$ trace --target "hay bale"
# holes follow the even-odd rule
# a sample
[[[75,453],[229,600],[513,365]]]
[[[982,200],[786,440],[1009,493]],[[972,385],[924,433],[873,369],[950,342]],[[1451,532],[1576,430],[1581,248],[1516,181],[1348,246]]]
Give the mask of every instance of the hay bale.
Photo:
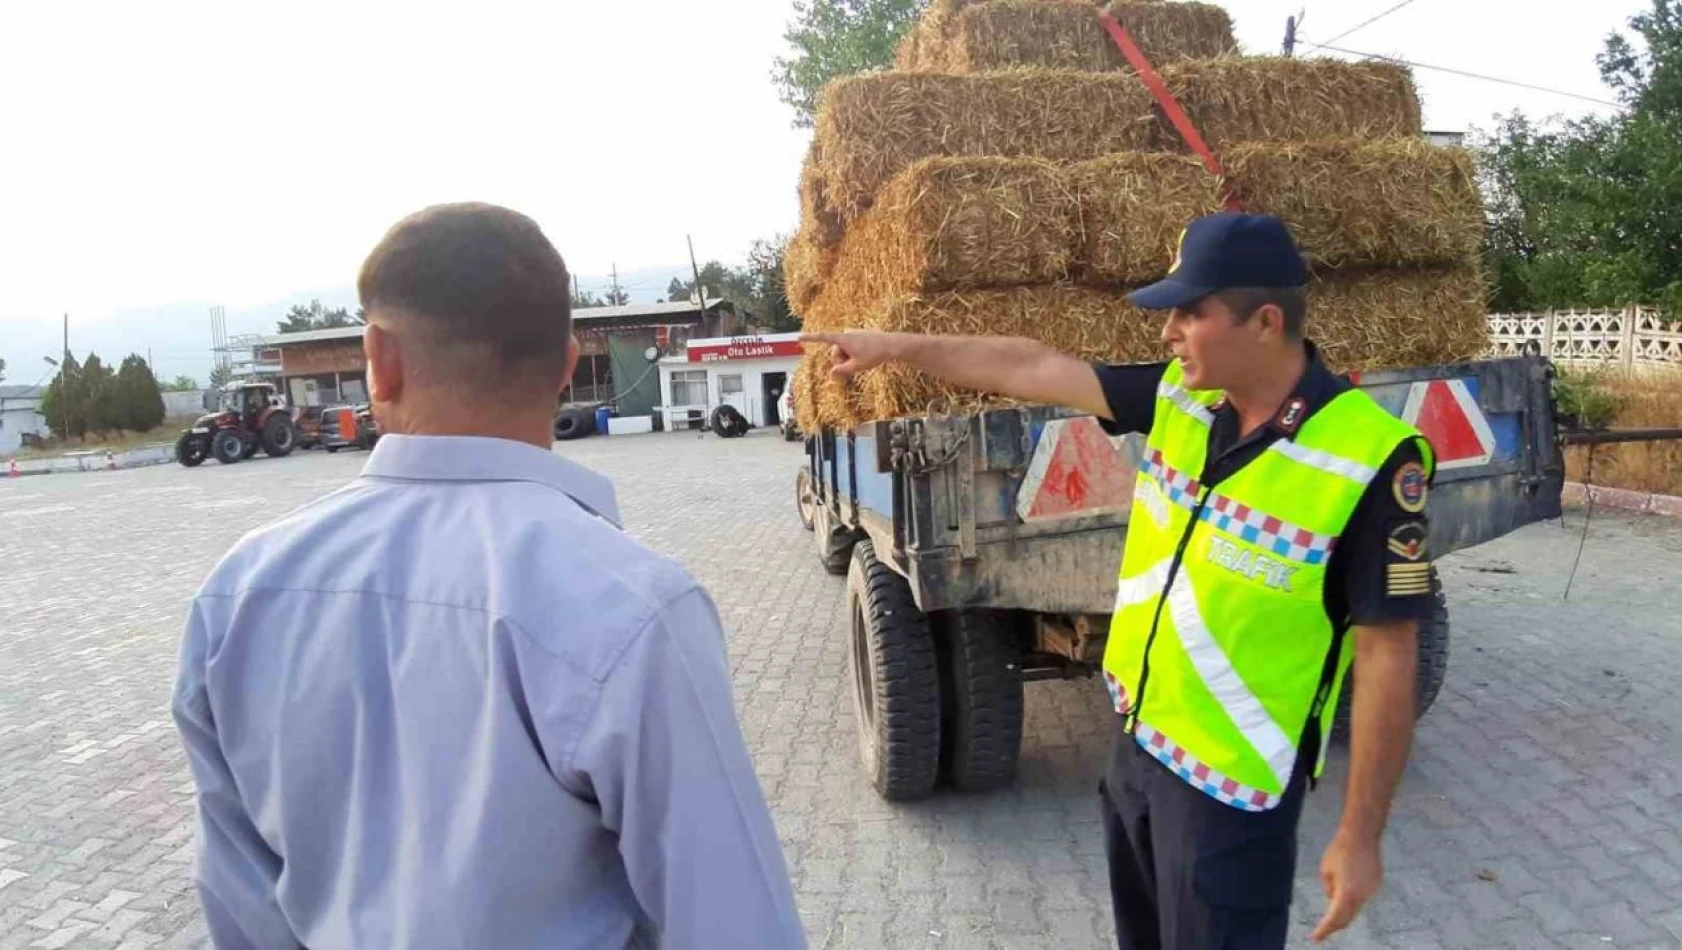
[[[1247,211],[1276,215],[1290,226],[1310,263],[1330,267],[1458,264],[1478,257],[1484,230],[1484,211],[1469,155],[1462,150],[1441,148],[1418,138],[1369,141],[1344,140],[1298,144],[1250,144],[1229,149],[1222,159],[1232,190]]]
[[[1071,166],[1067,173],[1080,204],[1083,233],[1077,276],[1081,283],[1097,285],[1135,285],[1154,280],[1166,273],[1188,221],[1220,209],[1219,183],[1196,158],[1158,153],[1124,153]]]
[[[1488,349],[1482,274],[1474,267],[1453,268],[1341,272],[1316,281],[1310,287],[1309,333],[1333,368],[1340,372],[1474,360]],[[1159,337],[1162,315],[1133,308],[1122,292],[1062,285],[896,298],[873,309],[851,325],[887,331],[1027,337],[1090,361],[1145,362],[1170,356]],[[846,428],[868,421],[936,411],[954,413],[1011,405],[1013,401],[950,386],[902,365],[877,368],[859,376],[862,398],[830,398],[825,424]]]
[[[1021,71],[962,76],[895,72],[849,77],[829,86],[817,120],[818,164],[830,210],[846,225],[865,212],[883,185],[917,161],[929,157],[995,156],[1080,161],[1128,151],[1187,152],[1185,144],[1161,116],[1140,80],[1130,74]],[[1420,134],[1420,108],[1409,73],[1393,64],[1263,58],[1186,61],[1163,68],[1162,76],[1215,149],[1250,142],[1303,142],[1329,138],[1393,138]]]
[[[785,252],[784,265],[784,277],[788,298],[796,313],[804,313],[818,298],[834,271],[839,255],[839,248],[834,245],[826,245],[808,218],[802,224],[790,241]]]
[[[880,188],[918,160],[935,157],[1028,157],[1068,161],[1148,147],[1157,136],[1148,93],[1134,77],[1122,74],[1043,73],[1022,71],[976,76],[957,76],[895,72],[849,77],[829,85],[817,121],[818,160],[830,209],[846,224],[867,210]]]
[[[1382,138],[1417,137],[1422,134],[1421,107],[1409,69],[1394,63],[1272,57],[1233,57],[1171,64],[1160,68],[1160,75],[1209,146],[1219,154],[1236,145],[1254,142],[1298,142],[1337,138]],[[1165,119],[1158,124],[1160,149],[1183,151],[1183,140]]]
[[[803,225],[812,229],[813,236],[824,246],[833,247],[839,243],[843,234],[842,222],[832,209],[832,203],[827,193],[821,167],[818,143],[814,142],[803,162],[799,184],[799,194]]]
[[[1107,11],[1082,0],[1002,0],[965,7],[953,16],[926,20],[908,36],[895,61],[898,68],[951,73],[973,73],[1026,68],[1095,72],[1132,71],[1099,19],[1106,12],[1124,26],[1152,65],[1234,54],[1236,49],[1230,16],[1222,8],[1205,3],[1116,2]]]
[[[945,290],[1052,283],[1068,279],[1080,242],[1079,204],[1062,166],[1040,159],[976,158],[937,158],[920,161],[884,187],[870,213],[856,221],[844,240],[833,278],[829,281],[831,305],[859,312],[890,296]]]

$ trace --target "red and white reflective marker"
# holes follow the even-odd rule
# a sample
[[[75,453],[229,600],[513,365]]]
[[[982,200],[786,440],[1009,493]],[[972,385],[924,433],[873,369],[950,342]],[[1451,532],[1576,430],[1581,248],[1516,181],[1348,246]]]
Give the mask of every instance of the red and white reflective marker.
[[[1429,441],[1436,456],[1437,469],[1454,469],[1488,464],[1496,450],[1496,439],[1486,418],[1462,379],[1446,379],[1412,384],[1402,419],[1415,426]]]
[[[1024,523],[1126,510],[1130,502],[1136,474],[1135,467],[1126,460],[1114,440],[1105,434],[1095,417],[1085,416],[1046,423],[1017,496],[1017,513]]]

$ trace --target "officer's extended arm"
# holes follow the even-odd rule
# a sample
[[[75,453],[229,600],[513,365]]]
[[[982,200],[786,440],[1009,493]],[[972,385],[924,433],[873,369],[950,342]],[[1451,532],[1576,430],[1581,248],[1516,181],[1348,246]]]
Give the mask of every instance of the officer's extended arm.
[[[848,330],[842,333],[809,333],[802,336],[802,342],[831,344],[837,349],[834,371],[846,376],[890,362],[901,362],[963,388],[1003,395],[1031,402],[1056,404],[1095,414],[1106,419],[1113,418],[1093,366],[1038,342],[1022,338],[929,335]]]
[[[1313,938],[1318,941],[1346,927],[1378,889],[1383,878],[1380,844],[1394,794],[1407,763],[1414,729],[1418,623],[1408,620],[1381,625],[1356,626],[1350,769],[1343,818],[1322,862],[1321,872],[1330,905]]]

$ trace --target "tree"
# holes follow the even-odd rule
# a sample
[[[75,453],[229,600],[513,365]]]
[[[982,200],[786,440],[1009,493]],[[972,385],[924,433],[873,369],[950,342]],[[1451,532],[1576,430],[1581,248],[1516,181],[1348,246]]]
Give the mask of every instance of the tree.
[[[230,381],[232,377],[232,373],[231,368],[223,365],[217,365],[212,370],[209,377],[210,388],[219,389]]]
[[[124,428],[119,394],[117,390],[115,373],[94,354],[90,353],[78,378],[80,389],[77,401],[79,406],[86,406],[83,432],[106,433]]]
[[[59,364],[59,372],[49,385],[43,397],[41,411],[51,429],[62,439],[86,433],[85,424],[78,430],[78,422],[85,422],[85,417],[77,413],[74,406],[78,388],[76,380],[81,371],[73,357],[66,353]]]
[[[5,378],[5,370],[6,364],[4,359],[0,357],[0,382],[3,382]]]
[[[117,405],[117,415],[121,422],[121,428],[136,432],[146,432],[159,426],[164,422],[166,411],[158,382],[144,358],[132,353],[122,364],[117,374],[114,389]]]
[[[608,305],[603,299],[588,291],[573,293],[571,306],[573,310],[603,307]]]
[[[316,298],[307,305],[294,305],[287,313],[286,318],[278,323],[278,333],[289,333],[356,326],[366,323],[365,311],[359,307],[354,317],[345,307],[327,308]]]
[[[892,65],[896,46],[928,5],[928,0],[796,0],[794,20],[783,35],[792,48],[792,55],[775,59],[773,77],[781,100],[796,110],[795,127],[807,128],[813,125],[823,89],[832,79]]]
[[[1682,0],[1651,0],[1652,9],[1629,20],[1642,49],[1620,34],[1610,36],[1597,60],[1603,79],[1627,110],[1611,117],[1540,123],[1518,113],[1502,119],[1493,133],[1478,138],[1479,173],[1488,215],[1485,250],[1494,308],[1503,310],[1574,306],[1620,307],[1635,303],[1656,304],[1673,317],[1682,314]]]
[[[784,279],[784,264],[788,242],[787,235],[779,235],[773,238],[757,240],[750,249],[748,271],[753,281],[756,294],[756,315],[763,324],[778,332],[794,332],[802,328],[801,320],[793,311],[788,299]]]
[[[163,390],[169,392],[183,392],[196,391],[201,388],[195,378],[185,375],[179,375],[175,378],[162,386]]]
[[[618,287],[610,287],[602,296],[602,306],[627,306],[630,301],[629,293]]]

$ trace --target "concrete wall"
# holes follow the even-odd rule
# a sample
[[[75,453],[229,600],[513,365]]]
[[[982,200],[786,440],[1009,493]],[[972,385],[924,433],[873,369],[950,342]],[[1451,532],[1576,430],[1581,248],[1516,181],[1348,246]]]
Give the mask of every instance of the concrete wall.
[[[162,394],[167,417],[196,416],[206,413],[205,404],[207,391],[185,391],[181,392],[166,392]]]

